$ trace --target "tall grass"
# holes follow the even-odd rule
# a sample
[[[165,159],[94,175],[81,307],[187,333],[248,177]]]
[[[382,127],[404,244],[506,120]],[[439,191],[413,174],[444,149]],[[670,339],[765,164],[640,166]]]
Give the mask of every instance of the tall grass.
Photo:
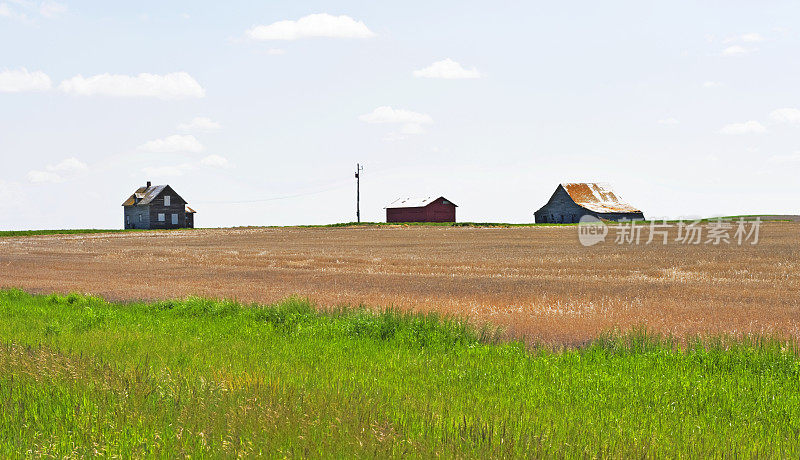
[[[461,322],[431,316],[343,309],[321,313],[300,297],[267,307],[201,299],[120,305],[81,295],[32,296],[17,290],[0,291],[0,456],[224,456],[249,455],[334,457],[413,456],[685,457],[689,456],[796,457],[800,454],[800,361],[795,351],[773,340],[699,342],[685,348],[643,331],[604,337],[582,348],[561,351],[529,350],[518,343],[498,342],[490,331],[478,331]]]

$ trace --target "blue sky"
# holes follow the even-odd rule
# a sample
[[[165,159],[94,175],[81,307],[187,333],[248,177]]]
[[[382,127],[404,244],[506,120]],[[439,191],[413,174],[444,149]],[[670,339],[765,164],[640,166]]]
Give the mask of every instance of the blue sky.
[[[401,196],[444,195],[459,204],[459,220],[528,222],[560,181],[607,181],[650,218],[751,213],[800,213],[795,182],[800,169],[800,3],[787,1],[619,2],[287,2],[115,2],[0,0],[0,225],[1,229],[122,227],[121,201],[146,180],[171,184],[197,211],[197,226],[270,225],[354,221],[354,168],[362,162],[362,219],[383,221],[383,205]]]

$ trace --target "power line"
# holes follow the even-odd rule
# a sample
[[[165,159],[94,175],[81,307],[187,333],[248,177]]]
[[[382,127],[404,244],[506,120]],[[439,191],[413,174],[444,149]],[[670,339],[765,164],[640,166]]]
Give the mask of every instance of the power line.
[[[319,190],[307,192],[263,198],[247,200],[209,200],[193,201],[193,204],[242,204],[267,202],[295,198],[313,195],[343,188],[347,185],[347,181],[336,182],[336,185]],[[363,166],[357,163],[357,170],[356,174],[357,184],[357,219],[360,219],[360,185],[359,181],[360,177],[359,171],[363,171]],[[370,169],[373,173],[373,177],[382,175],[380,173],[402,169],[397,166],[392,166],[375,169]]]

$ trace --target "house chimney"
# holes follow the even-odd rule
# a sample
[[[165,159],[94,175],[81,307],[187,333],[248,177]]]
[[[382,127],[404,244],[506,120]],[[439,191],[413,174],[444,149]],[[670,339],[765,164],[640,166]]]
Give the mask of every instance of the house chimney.
[[[151,181],[147,181],[146,185],[148,189],[150,186],[151,188]]]

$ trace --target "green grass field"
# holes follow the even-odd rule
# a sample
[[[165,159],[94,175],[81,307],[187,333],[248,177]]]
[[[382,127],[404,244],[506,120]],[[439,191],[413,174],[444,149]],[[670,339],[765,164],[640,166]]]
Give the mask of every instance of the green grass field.
[[[699,342],[683,348],[641,332],[603,339],[579,349],[551,351],[496,340],[496,334],[432,316],[345,310],[321,313],[300,298],[269,306],[245,306],[230,302],[194,299],[143,304],[116,304],[80,295],[33,296],[16,290],[0,291],[0,458],[38,456],[209,457],[246,455],[333,457],[413,456],[682,457],[798,457],[800,453],[800,360],[795,349],[772,340]]]
[[[0,231],[0,237],[7,237],[30,236],[45,235],[68,234],[82,234],[105,233],[116,233],[121,232],[142,231],[144,230],[133,230],[111,229],[63,229],[59,230],[10,230]]]
[[[496,228],[558,226],[573,226],[578,225],[573,223],[567,224],[545,223],[504,223],[482,222],[446,222],[442,223],[432,222],[393,223],[379,222],[345,222],[341,223],[312,225],[252,227],[232,227],[236,228],[326,228],[349,227],[374,227],[403,225],[408,226],[466,227]],[[0,237],[11,237],[45,235],[64,234],[80,234],[146,231],[167,231],[169,230],[115,229],[63,229],[61,230],[0,230]],[[720,218],[727,220],[737,220],[741,218],[748,220],[753,220],[757,217],[765,217],[761,215],[748,215],[746,216],[729,216]],[[649,225],[651,221],[636,221],[636,224]],[[769,221],[783,221],[790,222],[790,219],[773,219]],[[717,220],[714,218],[704,218],[702,222]],[[670,219],[667,223],[675,223],[680,221]]]

